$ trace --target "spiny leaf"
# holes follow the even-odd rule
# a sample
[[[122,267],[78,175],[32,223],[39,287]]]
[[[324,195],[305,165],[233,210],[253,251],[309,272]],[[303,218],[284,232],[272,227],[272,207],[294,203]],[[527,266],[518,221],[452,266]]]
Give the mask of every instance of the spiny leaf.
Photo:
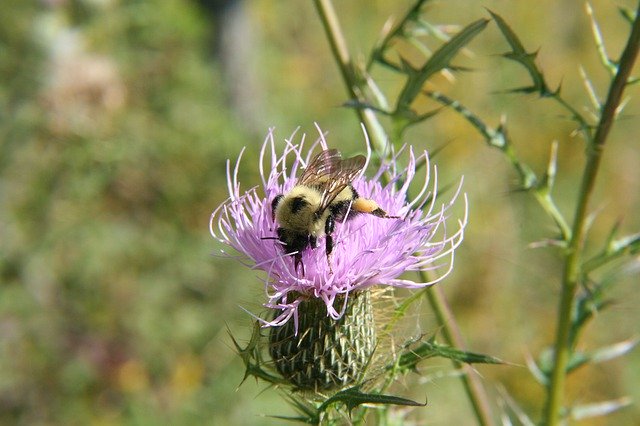
[[[530,372],[534,378],[539,383],[544,386],[548,386],[550,379],[548,373],[541,368],[539,364],[528,353],[526,359],[526,364]],[[541,362],[544,355],[544,351],[541,357]]]
[[[582,366],[589,363],[590,359],[589,354],[582,352],[575,352],[572,353],[568,363],[567,362],[566,371],[568,373],[573,372]]]
[[[572,407],[569,410],[571,418],[575,420],[579,420],[607,415],[619,410],[632,404],[631,398],[627,397],[623,397],[618,399],[588,404]]]
[[[458,33],[434,52],[427,62],[418,70],[411,67],[407,69],[408,78],[398,99],[397,110],[409,109],[409,106],[420,92],[425,82],[434,74],[446,68],[451,67],[450,62],[462,48],[466,46],[477,35],[485,28],[489,21],[485,19],[481,19],[470,24]]]
[[[250,340],[244,348],[240,346],[240,345],[227,326],[227,331],[238,354],[242,360],[245,366],[245,373],[241,381],[239,386],[243,384],[249,376],[262,379],[272,384],[285,384],[287,383],[282,377],[276,376],[263,369],[261,365],[263,362],[262,356],[258,345],[261,337],[260,329],[261,330],[260,324],[256,320]]]
[[[396,323],[407,314],[409,307],[418,300],[422,298],[429,289],[430,288],[426,287],[418,291],[417,291],[403,300],[401,304],[395,308],[393,315],[390,321],[386,324],[384,328],[385,332],[392,330]]]
[[[319,412],[313,404],[297,398],[290,394],[283,394],[285,399],[290,403],[297,412],[302,415],[296,417],[286,416],[281,416],[273,415],[269,417],[292,421],[296,421],[308,424],[320,424],[320,416]]]
[[[624,355],[631,351],[631,350],[637,346],[640,341],[637,339],[628,339],[623,341],[601,348],[591,353],[590,357],[593,363],[598,363],[608,361]]]
[[[276,419],[300,423],[315,425],[319,425],[319,419],[312,418],[299,416],[300,417],[286,416],[272,415],[268,415],[265,417]]]
[[[600,61],[610,74],[614,78],[618,70],[618,65],[615,61],[611,60],[606,51],[603,37],[596,19],[593,13],[593,10],[590,4],[587,2],[585,6],[587,15],[589,16],[591,23],[591,27],[595,45],[600,57]]]
[[[639,343],[638,339],[629,339],[596,350],[591,352],[576,351],[572,353],[566,368],[567,373],[572,372],[585,365],[592,363],[600,363],[608,361],[624,355],[631,351]],[[548,349],[541,354],[537,371],[530,366],[530,369],[536,378],[541,379],[543,384],[547,383],[553,367],[553,363],[552,350]]]
[[[640,233],[636,233],[621,238],[616,240],[612,241],[609,246],[612,252],[616,252],[628,250],[635,255],[640,248]]]
[[[615,235],[619,229],[620,223],[616,223],[609,234],[605,248],[602,252],[588,260],[584,264],[584,269],[586,272],[590,272],[616,259],[626,255],[635,255],[640,252],[640,233],[631,234],[614,240]]]
[[[502,149],[508,144],[504,133],[502,127],[497,130],[492,128],[485,123],[476,115],[458,101],[447,96],[442,93],[435,91],[424,91],[424,94],[442,104],[452,109],[461,115],[483,136],[489,145]]]
[[[350,412],[356,407],[362,404],[375,404],[392,405],[415,406],[426,406],[426,401],[424,404],[404,398],[391,395],[368,393],[364,393],[360,391],[360,386],[354,386],[354,387],[346,389],[335,394],[324,402],[317,410],[321,412],[324,411],[332,404],[337,403],[341,403],[345,404]]]
[[[546,172],[538,184],[537,189],[540,192],[546,194],[550,194],[553,188],[555,182],[555,178],[557,170],[557,160],[558,142],[554,140],[551,145],[549,159]]]
[[[635,12],[632,10],[628,8],[624,7],[618,7],[618,10],[622,17],[631,25],[632,25],[635,20]]]
[[[488,9],[488,11],[494,20],[511,48],[512,52],[506,52],[503,56],[509,59],[517,62],[524,66],[531,78],[533,83],[532,86],[515,89],[510,91],[528,93],[537,92],[542,96],[546,96],[552,93],[545,82],[544,76],[535,63],[537,52],[527,52],[518,37],[502,17]]]
[[[574,311],[572,316],[572,320],[569,337],[569,343],[572,348],[575,344],[578,336],[581,330],[589,320],[593,318],[596,313],[601,311],[613,303],[611,300],[605,297],[604,292],[605,286],[601,285],[597,285],[592,288],[584,291],[578,295]]]
[[[524,411],[523,408],[518,405],[510,394],[506,390],[504,387],[498,387],[498,391],[501,397],[498,401],[502,409],[503,415],[508,415],[507,409],[513,413],[516,417],[516,418],[522,426],[535,426],[535,424]],[[505,425],[511,424],[510,415],[506,420],[503,416],[502,424]]]
[[[387,50],[391,47],[391,42],[395,37],[406,38],[407,30],[407,25],[411,22],[419,23],[420,21],[421,10],[423,6],[428,0],[418,0],[407,12],[404,17],[399,20],[383,37],[375,46],[368,63],[366,69],[369,70],[374,60],[396,71],[400,71],[400,68],[386,59],[384,55]]]
[[[388,368],[398,368],[402,370],[415,370],[418,363],[423,360],[434,357],[441,357],[468,364],[476,363],[497,364],[503,364],[502,360],[491,356],[465,351],[448,346],[435,343],[435,341],[431,340],[423,343],[414,348],[408,348],[400,357],[398,361],[394,366]]]
[[[344,102],[342,106],[349,108],[360,109],[362,110],[367,109],[375,111],[383,115],[390,115],[390,112],[366,102],[362,102],[355,99],[351,99],[351,100]]]

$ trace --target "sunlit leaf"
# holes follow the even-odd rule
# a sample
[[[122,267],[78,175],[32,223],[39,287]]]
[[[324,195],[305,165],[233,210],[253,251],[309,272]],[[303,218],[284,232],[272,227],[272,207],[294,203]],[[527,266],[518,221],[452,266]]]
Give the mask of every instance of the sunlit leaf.
[[[392,69],[395,71],[400,71],[400,69],[397,65],[390,62],[386,59],[384,54],[391,46],[394,38],[406,38],[409,33],[407,29],[408,24],[413,23],[420,24],[421,20],[422,7],[430,0],[418,0],[396,24],[392,26],[384,33],[382,38],[376,45],[372,53],[371,53],[369,62],[366,67],[368,71],[371,67],[373,60]]]
[[[450,62],[456,56],[459,51],[469,43],[485,28],[489,21],[485,19],[481,19],[470,24],[454,36],[437,50],[433,54],[425,64],[420,69],[406,68],[408,78],[398,99],[397,110],[409,109],[410,105],[422,89],[424,84],[431,76],[440,71],[451,66]]]
[[[532,80],[532,86],[513,89],[509,91],[528,93],[538,92],[541,96],[545,96],[551,93],[544,78],[544,76],[535,63],[537,52],[527,52],[524,47],[519,38],[502,17],[490,10],[489,12],[513,51],[503,54],[504,57],[517,62],[524,66]]]
[[[289,403],[301,416],[289,416],[269,415],[267,417],[290,421],[316,425],[320,423],[320,413],[316,406],[309,402],[290,394],[283,393],[284,397]]]
[[[569,409],[570,417],[575,420],[581,420],[608,415],[632,404],[631,398],[627,397],[623,397],[618,399],[589,404],[585,404],[578,406],[574,406]]]
[[[536,362],[531,355],[527,354],[526,359],[526,363],[528,368],[532,375],[536,380],[539,383],[544,386],[547,386],[549,382],[549,377],[548,373],[542,370]],[[549,366],[545,367],[549,369]]]
[[[362,102],[355,99],[351,99],[343,103],[343,107],[358,109],[367,109],[375,111],[383,115],[390,115],[390,113],[381,108],[375,106],[371,104],[366,102]]]
[[[619,8],[618,6],[618,10],[621,16],[631,25],[632,25],[635,19],[635,12],[632,10],[628,8],[620,6]]]
[[[426,406],[426,401],[424,404],[404,398],[390,395],[371,393],[365,393],[360,391],[360,386],[356,386],[337,393],[328,399],[320,406],[319,411],[325,411],[331,404],[342,403],[346,405],[349,411],[358,406],[364,404],[400,405],[405,406]]]
[[[640,340],[636,339],[629,339],[601,348],[593,352],[590,356],[591,360],[595,363],[598,363],[608,361],[624,355],[631,351],[631,350],[637,346]]]
[[[450,359],[458,362],[470,364],[474,363],[497,364],[502,364],[503,361],[495,357],[462,350],[448,346],[438,344],[432,341],[422,342],[416,347],[407,348],[393,367],[403,370],[415,370],[418,363],[423,360],[434,357],[440,357]]]
[[[498,391],[501,397],[498,401],[502,409],[502,424],[503,426],[511,424],[511,417],[508,411],[512,412],[514,414],[520,425],[525,426],[535,426],[535,424],[507,391],[503,386],[498,386]]]

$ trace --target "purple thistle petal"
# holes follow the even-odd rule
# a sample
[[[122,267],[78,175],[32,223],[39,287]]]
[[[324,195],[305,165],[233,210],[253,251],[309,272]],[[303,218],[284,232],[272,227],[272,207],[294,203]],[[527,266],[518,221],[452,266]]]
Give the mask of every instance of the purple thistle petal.
[[[447,230],[449,211],[461,193],[462,179],[453,197],[445,204],[437,202],[437,168],[431,165],[426,150],[416,155],[412,147],[404,147],[391,155],[391,160],[382,164],[371,180],[361,174],[352,183],[360,196],[374,200],[389,214],[401,219],[382,218],[364,214],[356,216],[351,220],[336,224],[331,267],[323,249],[306,249],[302,254],[305,276],[298,275],[291,255],[286,254],[276,236],[277,224],[272,220],[271,203],[276,194],[285,194],[295,185],[296,177],[309,162],[315,150],[328,147],[323,131],[317,126],[320,137],[307,149],[303,149],[305,138],[304,133],[299,144],[294,142],[298,129],[286,140],[282,155],[277,154],[273,128],[269,130],[260,152],[259,168],[264,196],[259,195],[256,186],[241,194],[238,178],[243,148],[232,171],[230,161],[227,161],[227,182],[229,197],[212,213],[209,230],[215,239],[233,248],[244,257],[243,263],[267,273],[264,283],[267,301],[264,306],[277,311],[271,320],[261,320],[265,326],[280,326],[293,318],[297,324],[297,308],[305,298],[320,298],[326,304],[328,315],[338,320],[345,310],[348,293],[377,285],[416,288],[432,285],[444,279],[452,270],[455,251],[462,241],[467,220],[467,197],[463,195],[465,209],[464,217],[456,221],[457,229],[450,235]],[[405,271],[439,270],[439,277],[425,283],[399,278]],[[416,166],[424,160],[424,180],[418,192],[411,200],[408,195],[409,186],[417,176]],[[398,160],[401,155],[407,156],[407,166],[401,169]],[[339,306],[333,306],[338,295],[344,296]],[[371,152],[368,142],[366,164],[370,162]],[[323,247],[325,236],[318,239],[318,247]],[[383,186],[380,182],[384,174],[389,182]]]

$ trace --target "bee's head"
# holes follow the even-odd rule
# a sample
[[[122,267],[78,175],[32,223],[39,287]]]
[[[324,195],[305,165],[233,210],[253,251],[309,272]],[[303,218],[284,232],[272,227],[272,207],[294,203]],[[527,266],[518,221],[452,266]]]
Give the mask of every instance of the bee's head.
[[[308,233],[302,233],[298,231],[292,230],[287,229],[282,227],[278,227],[277,230],[278,240],[283,243],[284,249],[287,254],[296,252],[301,253],[309,244],[309,237]]]
[[[304,265],[302,262],[302,251],[309,246],[310,241],[308,233],[303,233],[287,229],[279,226],[277,229],[278,240],[283,244],[284,251],[288,254],[294,253],[294,266],[297,272],[299,265],[301,268],[303,277],[304,275]]]

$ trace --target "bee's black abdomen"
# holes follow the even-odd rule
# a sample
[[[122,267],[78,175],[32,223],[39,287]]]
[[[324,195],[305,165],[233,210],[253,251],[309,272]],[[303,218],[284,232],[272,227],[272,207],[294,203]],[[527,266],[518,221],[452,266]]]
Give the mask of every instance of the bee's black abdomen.
[[[337,202],[331,205],[329,209],[333,217],[336,222],[343,222],[346,217],[348,212],[350,213],[350,217],[353,212],[349,212],[349,208],[352,200],[346,200],[344,201]]]
[[[331,214],[336,222],[342,222],[346,219],[350,219],[354,217],[358,212],[351,208],[351,205],[359,196],[357,192],[353,186],[349,185],[348,187],[352,193],[350,198],[345,200],[334,202],[329,208]]]
[[[288,230],[282,227],[278,227],[276,231],[279,239],[284,245],[285,253],[301,252],[310,244],[309,234]]]

